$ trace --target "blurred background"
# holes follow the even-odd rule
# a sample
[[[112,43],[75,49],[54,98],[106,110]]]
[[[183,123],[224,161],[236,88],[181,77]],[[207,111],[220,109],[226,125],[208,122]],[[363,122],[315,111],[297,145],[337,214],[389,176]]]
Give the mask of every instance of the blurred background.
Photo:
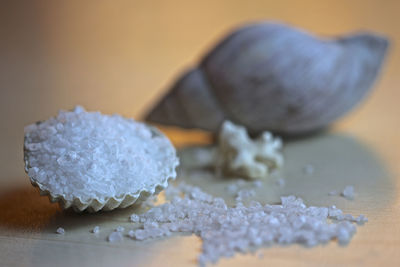
[[[393,138],[400,130],[398,101],[400,94],[397,87],[400,82],[400,55],[396,46],[400,38],[400,1],[359,0],[347,1],[343,0],[239,1],[232,0],[216,1],[211,0],[197,1],[143,1],[122,1],[3,1],[0,10],[0,118],[1,122],[0,139],[0,186],[15,185],[29,182],[23,171],[22,149],[23,141],[23,127],[38,120],[46,119],[56,114],[59,109],[69,109],[78,104],[82,105],[89,110],[100,110],[105,113],[117,113],[138,119],[168,88],[181,71],[190,66],[220,38],[232,28],[242,23],[266,19],[282,21],[321,35],[332,36],[362,29],[367,29],[387,35],[392,41],[391,51],[383,71],[368,99],[360,106],[336,124],[334,128],[355,134],[363,132],[364,139],[380,137],[382,149],[400,145],[392,143],[400,138]],[[384,128],[391,124],[390,131]]]

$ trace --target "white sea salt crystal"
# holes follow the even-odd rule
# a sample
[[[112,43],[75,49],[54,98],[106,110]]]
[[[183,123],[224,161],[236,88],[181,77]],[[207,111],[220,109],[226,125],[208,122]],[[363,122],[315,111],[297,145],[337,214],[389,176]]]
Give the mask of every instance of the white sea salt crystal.
[[[41,185],[42,190],[48,190],[53,196],[61,196],[65,200],[71,202],[78,198],[83,202],[87,203],[94,199],[104,202],[111,198],[121,199],[128,194],[137,194],[142,191],[154,192],[155,187],[161,184],[165,186],[168,178],[176,178],[175,168],[178,164],[175,150],[167,138],[145,124],[116,115],[103,115],[99,112],[86,112],[83,108],[78,106],[72,111],[60,111],[58,115],[46,121],[25,127],[24,155],[26,160],[26,168],[31,180]]]
[[[349,185],[345,187],[341,194],[344,198],[351,200],[355,199],[354,198],[355,193],[354,192],[354,187]]]
[[[121,232],[121,233],[125,231],[125,228],[121,226],[119,226],[114,230],[117,232]]]
[[[258,188],[261,187],[262,187],[263,183],[261,182],[263,181],[257,180],[253,182],[254,187]]]
[[[227,190],[229,194],[234,195],[236,195],[238,191],[239,188],[237,184],[235,183],[233,184],[231,184],[226,187]]]
[[[328,208],[328,213],[330,218],[337,219],[338,217],[343,215],[343,212],[339,209],[336,208],[336,206],[330,206],[332,207]]]
[[[134,223],[135,223],[139,222],[139,218],[140,219],[138,215],[136,214],[132,214],[130,217],[130,221]]]
[[[95,226],[92,230],[91,232],[95,234],[99,233],[100,229],[100,227],[99,226]]]
[[[368,222],[368,219],[362,214],[358,216],[355,220],[358,225],[362,225],[367,222]]]
[[[280,187],[284,187],[285,185],[285,180],[282,178],[280,178],[276,180],[276,184]]]
[[[281,205],[263,205],[259,202],[253,201],[247,206],[238,201],[234,207],[228,207],[223,199],[214,197],[193,186],[182,183],[168,192],[176,194],[170,196],[172,200],[162,205],[157,206],[144,213],[139,215],[139,221],[145,221],[142,229],[131,230],[128,235],[132,238],[138,240],[143,240],[171,235],[172,232],[184,232],[193,233],[203,239],[202,252],[198,260],[200,265],[217,262],[220,257],[231,257],[237,252],[247,252],[253,247],[264,245],[284,245],[296,243],[308,246],[315,246],[337,239],[340,245],[347,244],[356,231],[355,222],[361,221],[365,222],[366,218],[361,215],[356,218],[350,215],[344,215],[342,211],[334,206],[328,207],[307,207],[301,199],[294,196],[281,197]]]
[[[248,182],[244,180],[240,179],[235,182],[231,183],[225,187],[226,191],[231,195],[237,197],[239,193],[239,192],[244,190],[247,191],[262,187],[263,183],[263,182],[259,180],[251,181],[253,182]]]
[[[235,201],[241,201],[246,200],[256,195],[256,192],[254,190],[250,189],[250,190],[243,189],[238,191],[235,199],[237,200]]]
[[[135,231],[134,230],[130,230],[128,231],[128,235],[130,238],[134,238],[135,236]]]
[[[132,236],[137,240],[143,240],[149,238],[149,236],[146,231],[142,229],[137,229],[139,230],[133,230],[133,232],[131,232],[131,236]]]
[[[343,218],[343,220],[350,221],[351,222],[355,222],[356,220],[354,216],[350,214],[345,214]]]
[[[303,171],[304,173],[308,175],[312,175],[314,173],[315,169],[313,165],[309,164],[308,164],[304,166]]]
[[[57,227],[56,233],[59,234],[64,235],[65,233],[65,232],[64,228],[60,227],[58,229]]]
[[[340,194],[335,190],[333,190],[329,192],[328,195],[331,196],[336,196]]]
[[[118,231],[115,231],[111,233],[108,237],[108,241],[112,243],[117,242],[123,241],[123,237],[122,233]]]
[[[154,221],[148,221],[143,224],[144,229],[148,230],[149,229],[154,229],[159,227],[158,223]]]

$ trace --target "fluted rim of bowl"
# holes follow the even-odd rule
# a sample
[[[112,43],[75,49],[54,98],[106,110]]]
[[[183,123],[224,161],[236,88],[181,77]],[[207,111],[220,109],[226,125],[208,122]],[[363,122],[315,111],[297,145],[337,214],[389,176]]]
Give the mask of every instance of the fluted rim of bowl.
[[[133,193],[129,192],[121,195],[122,196],[109,196],[104,198],[104,200],[100,200],[96,198],[91,198],[86,201],[74,196],[72,200],[66,200],[66,194],[54,194],[42,184],[32,177],[29,176],[28,171],[31,167],[29,163],[26,146],[26,134],[24,137],[24,145],[23,149],[24,153],[25,172],[28,174],[30,181],[33,186],[38,188],[41,196],[47,196],[52,203],[58,202],[63,209],[72,208],[74,211],[79,212],[87,211],[90,213],[101,211],[110,211],[119,208],[125,208],[135,204],[139,204],[144,201],[149,197],[157,194],[167,187],[170,181],[176,179],[176,168],[179,164],[179,159],[175,153],[177,159],[172,167],[172,171],[171,175],[164,177],[160,183],[156,183],[150,187]],[[153,126],[146,125],[154,135],[162,136],[168,140],[173,148],[175,149],[171,142],[166,136]],[[35,123],[40,124],[41,120]]]

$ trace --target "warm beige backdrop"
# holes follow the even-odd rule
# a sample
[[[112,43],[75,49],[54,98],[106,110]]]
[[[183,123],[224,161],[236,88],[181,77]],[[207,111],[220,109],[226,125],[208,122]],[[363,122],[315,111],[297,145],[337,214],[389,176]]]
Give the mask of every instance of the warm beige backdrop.
[[[201,245],[195,237],[174,238],[170,240],[150,243],[125,242],[124,246],[110,246],[105,242],[106,230],[100,240],[88,235],[89,228],[97,224],[113,227],[126,221],[130,211],[122,211],[94,216],[76,216],[63,212],[33,191],[23,170],[22,152],[23,126],[54,115],[58,109],[69,109],[79,103],[88,109],[121,114],[138,118],[167,88],[180,71],[194,63],[221,35],[238,24],[250,21],[268,19],[284,21],[322,35],[334,35],[362,29],[368,29],[387,35],[393,42],[383,73],[369,97],[362,105],[336,124],[332,131],[333,135],[327,135],[288,144],[285,151],[288,160],[285,170],[288,181],[287,187],[280,194],[298,194],[314,205],[335,204],[354,214],[365,213],[371,220],[356,236],[349,248],[338,248],[334,245],[307,250],[298,247],[269,249],[264,260],[258,260],[250,255],[223,262],[226,266],[247,264],[298,265],[346,265],[400,266],[400,197],[400,163],[400,107],[398,103],[400,98],[400,53],[398,47],[400,40],[400,0],[386,0],[328,1],[322,0],[282,1],[215,1],[211,0],[195,1],[105,1],[17,1],[2,1],[0,9],[0,266],[46,266],[45,263],[84,266],[111,265],[117,257],[120,263],[134,266],[135,260],[147,266],[185,266],[193,263]],[[349,183],[356,185],[357,199],[353,202],[329,198],[326,193],[332,189],[339,189]],[[317,170],[315,177],[306,177],[299,173],[306,162],[315,162]],[[54,235],[54,228],[60,225],[66,227],[68,235],[61,237]],[[186,136],[174,134],[172,139],[178,143]],[[214,187],[213,183],[205,183],[205,187]]]
[[[325,1],[232,1],[142,1],[26,1],[22,4],[12,3],[2,3],[0,14],[0,118],[2,124],[0,135],[0,180],[26,179],[23,172],[21,144],[23,136],[23,126],[40,119],[45,119],[56,113],[59,108],[68,109],[79,103],[88,108],[110,113],[116,112],[137,118],[163,92],[182,69],[191,64],[226,31],[240,23],[257,20],[270,19],[284,21],[320,34],[331,35],[362,29],[369,29],[386,34],[395,42],[400,40],[400,1],[393,0]],[[383,75],[370,99],[364,103],[363,108],[351,114],[355,122],[381,130],[367,122],[377,109],[386,109],[385,117],[380,119],[393,123],[387,116],[395,116],[400,95],[397,86],[400,82],[399,61],[400,56],[397,49],[393,47]]]

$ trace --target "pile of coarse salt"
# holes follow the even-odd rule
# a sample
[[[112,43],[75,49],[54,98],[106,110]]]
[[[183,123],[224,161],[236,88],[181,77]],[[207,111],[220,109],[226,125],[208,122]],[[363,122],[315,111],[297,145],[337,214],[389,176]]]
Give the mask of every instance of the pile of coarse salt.
[[[228,207],[223,199],[214,197],[204,192],[199,188],[182,183],[176,187],[168,187],[166,191],[167,203],[154,207],[143,214],[134,214],[130,217],[133,223],[143,223],[143,227],[129,231],[128,235],[132,238],[138,240],[168,236],[175,232],[183,232],[194,233],[203,240],[202,253],[199,258],[199,264],[203,266],[208,263],[215,263],[222,257],[231,257],[237,252],[243,253],[260,246],[274,245],[301,244],[307,246],[315,246],[337,239],[340,244],[347,244],[356,231],[356,223],[361,225],[368,220],[362,215],[356,218],[351,215],[345,214],[334,206],[330,207],[307,207],[300,198],[293,196],[281,197],[281,205],[264,205],[254,201],[248,206],[237,200],[235,207]]]
[[[92,200],[102,203],[111,198],[122,201],[125,196],[138,197],[142,190],[152,194],[157,186],[166,187],[168,178],[176,178],[175,168],[178,164],[175,149],[166,137],[145,124],[117,115],[104,115],[99,112],[86,112],[84,108],[78,106],[72,111],[60,111],[58,115],[45,121],[27,126],[25,130],[24,154],[26,163],[26,169],[32,181],[39,184],[42,190],[47,190],[54,196],[60,196],[67,201],[74,203],[77,198],[82,202],[88,203]]]

